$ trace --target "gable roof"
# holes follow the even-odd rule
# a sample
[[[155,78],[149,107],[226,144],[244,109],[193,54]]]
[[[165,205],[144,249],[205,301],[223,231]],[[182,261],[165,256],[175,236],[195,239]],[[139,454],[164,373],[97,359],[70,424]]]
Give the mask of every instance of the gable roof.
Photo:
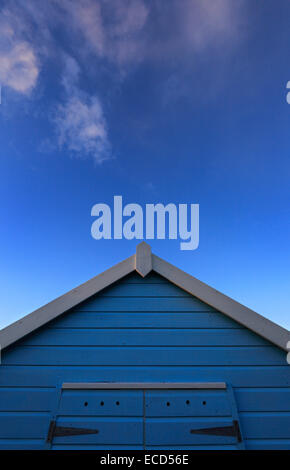
[[[143,278],[152,270],[182,289],[256,333],[288,352],[287,343],[290,339],[290,332],[282,327],[232,299],[171,264],[151,253],[151,248],[147,243],[143,242],[137,246],[136,254],[115,265],[107,270],[29,314],[0,331],[0,347],[3,349],[79,304],[125,276],[136,270]]]

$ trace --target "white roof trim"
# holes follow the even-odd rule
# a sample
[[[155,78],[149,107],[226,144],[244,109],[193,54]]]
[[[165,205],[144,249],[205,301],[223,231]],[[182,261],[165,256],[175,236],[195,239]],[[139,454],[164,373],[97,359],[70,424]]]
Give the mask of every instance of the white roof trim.
[[[149,245],[143,242],[138,245],[136,254],[128,258],[72,290],[10,325],[0,331],[0,347],[3,349],[77,305],[132,272],[137,271],[143,278],[152,270],[161,275],[177,286],[204,302],[283,349],[288,352],[287,343],[290,339],[290,332],[285,329],[202,282],[153,254]]]
[[[174,389],[226,389],[227,387],[225,382],[207,382],[203,383],[199,382],[152,382],[153,383],[145,382],[102,382],[72,383],[68,382],[62,384],[62,389],[71,390],[87,390],[110,389],[144,389],[142,390],[151,389],[163,389],[167,390]]]
[[[135,254],[93,278],[29,314],[0,331],[0,347],[3,349],[18,340],[57,317],[76,305],[92,296],[123,277],[135,270]]]
[[[287,343],[290,339],[290,332],[282,327],[273,322],[218,291],[160,258],[153,254],[152,259],[153,270],[187,292],[197,297],[197,298],[223,313],[232,319],[263,337],[288,352]]]

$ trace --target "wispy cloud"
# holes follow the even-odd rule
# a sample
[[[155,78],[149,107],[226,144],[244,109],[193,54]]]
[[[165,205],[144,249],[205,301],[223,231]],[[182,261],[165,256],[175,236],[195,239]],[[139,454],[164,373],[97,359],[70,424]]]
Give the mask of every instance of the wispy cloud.
[[[81,157],[88,156],[93,157],[96,162],[99,163],[109,158],[111,154],[111,147],[108,139],[106,122],[101,104],[99,98],[95,95],[91,96],[81,90],[78,86],[78,80],[80,72],[79,66],[73,58],[67,56],[65,62],[65,70],[62,81],[65,91],[65,99],[64,103],[58,105],[54,114],[53,121],[55,125],[59,148],[66,148],[73,154]]]
[[[222,42],[225,46],[225,41],[231,41],[227,44],[228,48],[240,35],[240,30],[239,26],[242,12],[242,5],[240,0],[233,1],[231,0],[201,0],[203,1],[182,0],[183,8],[178,7],[179,1],[175,0],[175,7],[178,14],[178,19],[181,25],[184,34],[183,39],[188,46],[196,51],[202,51],[209,46],[215,46],[220,47]]]
[[[59,60],[59,56],[66,56],[66,63],[60,76],[64,91],[62,100],[56,105],[53,120],[55,127],[58,145],[62,149],[67,148],[72,154],[82,156],[92,156],[98,163],[109,157],[111,145],[109,141],[104,109],[101,103],[101,92],[97,89],[92,92],[84,89],[83,77],[95,82],[98,71],[103,66],[110,65],[113,74],[125,78],[140,62],[151,61],[158,65],[183,61],[185,65],[194,61],[196,55],[206,53],[207,48],[229,48],[239,37],[239,27],[242,9],[241,0],[166,0],[147,0],[51,0],[39,6],[39,0],[6,0],[1,12],[0,67],[0,79],[2,83],[20,94],[29,94],[40,81],[41,73],[49,58]],[[169,101],[171,96],[176,97],[187,92],[188,87],[182,85],[182,76],[177,73],[174,80],[165,80],[164,88],[166,96],[164,101]],[[73,53],[74,59],[68,59]]]
[[[0,41],[0,80],[2,85],[10,87],[13,90],[19,93],[28,94],[36,85],[39,72],[36,55],[31,45],[18,36],[18,32],[16,30],[16,26],[5,13],[1,16],[0,25],[1,32]]]
[[[95,1],[91,0],[81,0],[77,2],[70,0],[65,0],[61,3],[61,7],[69,20],[70,27],[81,35],[81,39],[85,41],[88,49],[87,52],[91,52],[99,58],[107,60],[119,66],[125,65],[129,63],[140,59],[140,52],[144,43],[144,38],[141,33],[147,21],[149,10],[143,0],[112,0],[108,2],[104,0]]]

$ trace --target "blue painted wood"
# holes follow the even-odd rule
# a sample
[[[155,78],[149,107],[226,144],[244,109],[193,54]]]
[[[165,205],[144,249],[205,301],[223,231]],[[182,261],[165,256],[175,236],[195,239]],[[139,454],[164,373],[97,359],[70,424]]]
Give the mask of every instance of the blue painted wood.
[[[283,411],[287,412],[290,408],[290,388],[247,388],[243,389],[235,389],[235,395],[239,411],[266,411],[270,412],[277,411]]]
[[[145,398],[146,416],[151,417],[166,416],[171,417],[175,416],[180,417],[190,416],[194,417],[201,416],[231,416],[232,412],[229,400],[227,396],[227,390],[217,390],[181,390],[177,392],[174,390],[153,390],[145,392]]]
[[[152,382],[197,382],[224,381],[233,386],[247,448],[289,448],[290,372],[285,353],[232,320],[174,286],[158,275],[152,273],[143,279],[137,274],[129,275],[101,294],[93,297],[16,344],[2,352],[2,363],[0,367],[0,448],[38,448],[44,445],[50,417],[49,411],[55,408],[55,386],[61,382],[117,381]],[[217,448],[215,444],[197,444],[198,448]],[[77,412],[77,398],[71,402],[73,413]],[[180,443],[178,448],[191,448],[191,444]],[[33,424],[33,431],[25,426],[27,420]],[[59,444],[59,448],[65,447],[72,444]],[[114,444],[107,445],[103,448],[113,448]],[[223,444],[227,448],[231,448],[233,444]],[[182,414],[181,404],[178,412]],[[118,444],[120,448],[127,444]],[[174,448],[172,443],[167,447]]]
[[[137,382],[219,382],[224,381],[230,383],[235,387],[290,387],[290,381],[289,366],[229,366],[225,367],[199,366],[132,366],[128,367],[124,366],[68,366],[64,367],[58,366],[8,366],[2,365],[0,368],[0,385],[14,387],[24,383],[28,386],[35,387],[54,387],[60,377],[63,382],[85,382],[94,381],[122,382],[126,381]]]
[[[145,390],[145,425],[146,447],[152,445],[168,445],[172,446],[178,444],[183,446],[188,444],[196,446],[205,445],[219,445],[221,449],[225,445],[233,445],[238,449],[244,449],[244,446],[242,434],[238,435],[235,432],[233,436],[221,435],[217,432],[205,433],[199,432],[199,430],[226,427],[232,427],[234,422],[239,423],[239,417],[237,413],[235,400],[230,386],[223,390]]]
[[[16,439],[14,438],[35,439],[43,438],[46,436],[49,422],[49,413],[24,412],[20,413],[14,412],[0,412],[0,439]]]
[[[290,448],[290,439],[248,439],[250,440],[246,440],[246,448],[249,450],[289,450]]]
[[[124,418],[118,417],[99,417],[58,417],[56,424],[57,426],[72,427],[76,427],[88,429],[99,429],[99,434],[92,434],[54,437],[53,441],[53,445],[66,444],[75,444],[114,445],[118,444],[125,445],[139,445],[143,444],[143,418],[137,417],[128,417]]]
[[[165,284],[145,284],[141,283],[137,284],[127,284],[125,287],[124,284],[116,283],[115,285],[105,289],[98,294],[98,298],[109,297],[117,297],[121,298],[128,297],[148,297],[152,298],[157,297],[167,297],[171,299],[173,297],[183,298],[187,298],[192,299],[192,296],[190,294],[174,285],[169,283]]]
[[[221,449],[223,445],[237,445],[237,441],[236,437],[201,434],[191,434],[190,429],[200,429],[223,426],[232,426],[232,418],[205,417],[207,418],[177,417],[173,418],[147,418],[145,427],[146,439],[147,446],[158,445],[196,445],[218,445]]]
[[[82,312],[80,316],[79,311],[74,311],[60,317],[47,325],[47,329],[68,328],[84,329],[99,328],[119,328],[123,328],[127,329],[132,328],[161,328],[166,329],[170,328],[179,329],[186,328],[209,329],[229,328],[236,329],[242,329],[243,327],[224,315],[218,312],[157,312],[153,313],[149,312],[132,312],[128,313],[124,312],[104,312],[98,312],[98,315],[94,312]]]
[[[183,451],[192,450],[196,451],[201,450],[205,451],[212,450],[218,451],[221,450],[223,451],[228,450],[238,450],[236,445],[190,445],[183,445],[173,446],[175,445],[167,446],[161,445],[159,446],[146,446],[146,450],[161,452],[164,450],[179,450]]]
[[[238,366],[251,365],[282,365],[287,364],[285,355],[281,354],[279,348],[265,347],[182,347],[177,348],[161,347],[115,347],[111,348],[93,347],[39,347],[26,346],[16,349],[11,349],[3,358],[3,365],[9,364],[14,365],[20,364],[43,365],[86,365],[93,366],[97,365],[106,366],[118,365],[122,366],[127,365],[134,366],[138,365],[145,366],[190,365],[203,365],[207,366],[209,363],[213,366],[230,365],[234,364]]]
[[[44,439],[0,439],[0,450],[28,450],[26,449],[35,450],[43,450],[44,446]]]
[[[94,450],[144,450],[143,446],[138,446],[118,445],[106,445],[102,444],[98,445],[97,444],[93,445],[87,445],[81,444],[77,445],[74,443],[70,444],[57,444],[52,446],[52,450],[83,450],[87,451]]]
[[[113,346],[202,346],[232,346],[236,347],[241,346],[264,346],[269,348],[269,344],[262,338],[250,333],[245,329],[228,329],[224,330],[220,329],[213,329],[209,330],[205,329],[149,329],[145,330],[139,329],[84,329],[68,329],[64,330],[58,329],[47,329],[37,334],[31,335],[20,344],[24,346]],[[282,356],[279,349],[277,354]]]
[[[128,312],[132,311],[147,312],[169,312],[174,311],[187,312],[185,311],[193,312],[197,311],[202,312],[202,311],[207,312],[214,311],[213,308],[201,302],[197,299],[193,298],[179,297],[181,298],[173,297],[169,301],[167,297],[111,297],[113,298],[105,297],[94,297],[78,307],[77,311],[81,312],[84,311],[107,312]]]
[[[290,412],[241,412],[240,417],[242,429],[247,439],[255,439],[259,438],[264,439],[269,439],[273,438],[280,439],[285,438],[290,439]]]
[[[61,402],[58,410],[58,414],[63,415],[75,415],[84,416],[88,415],[101,416],[143,416],[143,390],[132,390],[128,391],[124,390],[84,390],[76,391],[64,390],[62,393]]]
[[[12,412],[21,411],[31,412],[36,411],[49,412],[51,408],[54,399],[55,393],[55,389],[37,389],[25,387],[20,387],[16,389],[14,388],[0,388],[0,411],[14,411]]]
[[[138,390],[61,390],[60,403],[53,419],[56,419],[56,426],[62,426],[97,430],[99,434],[78,434],[71,436],[53,436],[52,449],[63,445],[86,446],[93,446],[123,444],[130,444],[134,443],[139,445],[147,442],[147,434],[142,431],[152,424],[151,416],[156,416],[160,415],[163,419],[154,421],[158,426],[163,423],[164,417],[169,418],[169,423],[173,421],[180,424],[179,414],[186,416],[186,423],[194,427],[196,422],[210,423],[214,420],[220,426],[221,418],[215,419],[216,416],[229,416],[232,423],[233,418],[231,406],[227,390],[186,390],[157,391],[148,390],[144,391]],[[198,435],[196,440],[193,435],[190,443],[203,444],[203,440]],[[217,444],[228,444],[227,437],[219,438]],[[194,412],[184,413],[184,407],[190,407]],[[127,436],[124,436],[124,425],[126,425]],[[137,438],[136,431],[132,426],[132,422],[137,428]],[[189,394],[193,404],[188,402]],[[205,437],[207,444],[212,441]],[[163,443],[158,439],[154,444]],[[217,437],[213,436],[213,442],[214,444]],[[197,422],[196,418],[197,415],[201,416]],[[175,418],[171,419],[172,411]],[[190,414],[194,417],[189,421]],[[133,418],[136,414],[139,418]],[[202,408],[207,410],[202,412]],[[165,406],[161,405],[165,402]]]

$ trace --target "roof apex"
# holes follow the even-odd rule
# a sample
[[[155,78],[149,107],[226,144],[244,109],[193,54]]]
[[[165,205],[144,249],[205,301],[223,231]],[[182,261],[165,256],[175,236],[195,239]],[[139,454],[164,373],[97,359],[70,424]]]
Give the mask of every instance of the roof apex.
[[[136,250],[136,266],[135,268],[138,273],[143,277],[145,277],[152,269],[152,258],[151,249],[150,245],[143,241],[139,244],[137,245]]]
[[[152,270],[177,286],[249,329],[253,331],[282,349],[288,351],[287,344],[290,340],[290,332],[282,327],[239,303],[157,256],[151,253],[151,246],[143,241],[137,247],[135,254],[61,296],[15,322],[0,331],[0,348],[5,348],[69,310],[127,275],[135,271],[144,277]]]

